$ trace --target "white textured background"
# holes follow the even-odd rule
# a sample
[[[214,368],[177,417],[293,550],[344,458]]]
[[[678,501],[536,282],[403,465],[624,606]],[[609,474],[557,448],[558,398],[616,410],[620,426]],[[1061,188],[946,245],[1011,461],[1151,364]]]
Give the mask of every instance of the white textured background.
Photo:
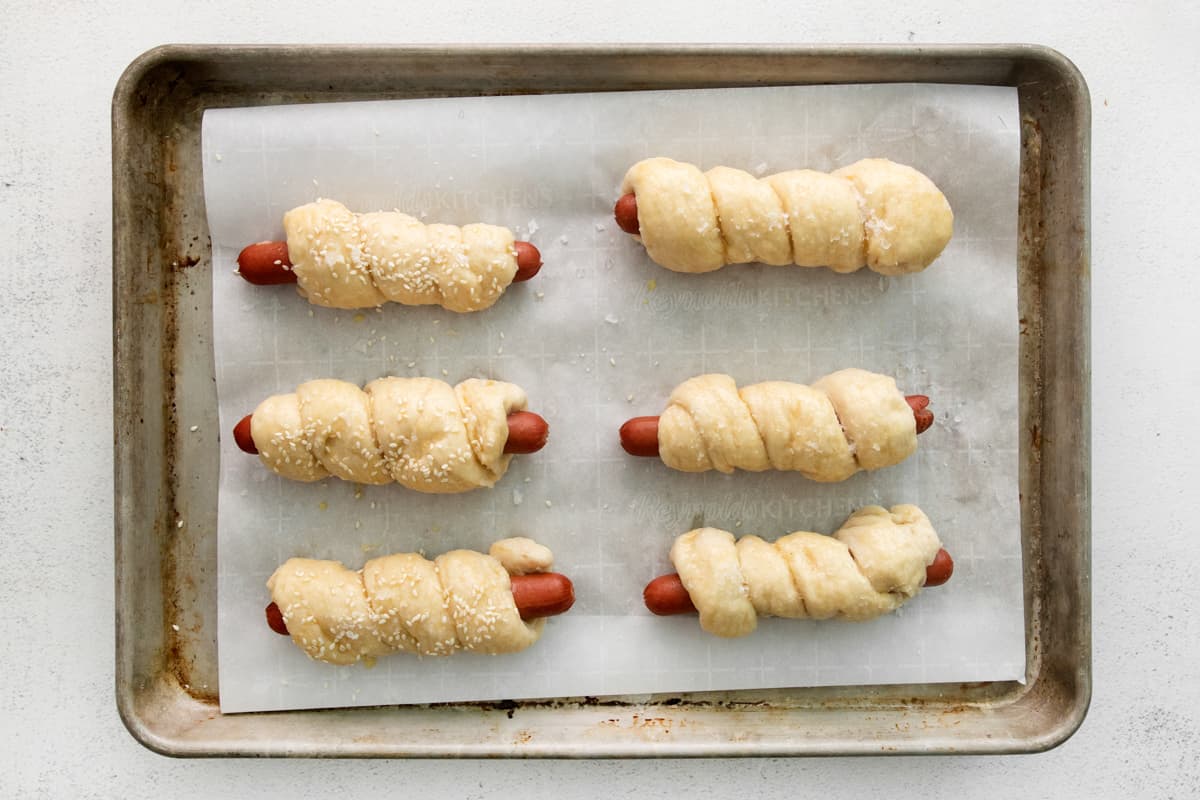
[[[1195,92],[1200,66],[1200,12],[1185,4],[1063,2],[768,3],[742,0],[702,12],[697,2],[610,2],[600,6],[544,2],[361,4],[232,2],[139,4],[115,0],[102,4],[5,2],[0,27],[0,249],[6,298],[0,320],[0,362],[6,367],[0,409],[0,797],[327,797],[332,790],[358,796],[551,796],[561,798],[752,794],[763,798],[846,794],[895,797],[1195,796],[1200,790],[1200,605],[1191,587],[1200,549],[1188,509],[1200,482],[1196,397],[1200,395],[1200,289],[1196,284],[1194,187],[1200,177]],[[116,79],[129,60],[153,45],[173,41],[219,42],[664,41],[763,42],[1038,42],[1057,47],[1076,62],[1089,82],[1093,99],[1094,697],[1080,733],[1049,754],[1022,757],[628,762],[419,762],[171,761],[143,750],[121,727],[113,700],[109,102]]]

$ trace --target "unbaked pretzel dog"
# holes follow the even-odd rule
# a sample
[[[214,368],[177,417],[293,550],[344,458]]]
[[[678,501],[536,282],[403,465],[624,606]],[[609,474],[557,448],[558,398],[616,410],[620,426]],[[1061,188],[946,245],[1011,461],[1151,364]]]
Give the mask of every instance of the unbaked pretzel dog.
[[[889,510],[873,505],[854,512],[832,536],[796,531],[770,543],[750,534],[736,541],[730,532],[711,528],[695,529],[677,538],[669,554],[678,574],[660,576],[646,586],[643,597],[647,608],[659,616],[699,612],[701,628],[721,637],[740,637],[755,631],[758,617],[867,620],[895,610],[927,586],[942,585],[953,574],[953,562],[924,513],[914,505],[896,505]]]
[[[239,274],[253,285],[268,285],[297,282],[300,294],[316,305],[345,309],[377,307],[388,301],[408,305],[438,305],[455,312],[481,311],[494,304],[510,283],[530,280],[541,268],[540,252],[529,242],[515,241],[509,229],[487,224],[454,225],[426,224],[399,211],[356,214],[337,201],[324,199],[287,211],[283,220],[287,242],[262,242],[248,246],[238,256]]]
[[[529,647],[540,637],[547,617],[566,612],[574,602],[573,586],[567,577],[550,571],[554,556],[547,547],[520,536],[495,542],[487,555],[469,550],[453,550],[429,561],[417,553],[394,554],[370,560],[356,572],[335,561],[292,558],[277,569],[266,584],[273,600],[266,608],[267,624],[278,633],[288,636],[313,659],[335,664],[348,664],[400,651],[438,657],[465,650],[491,654],[514,653]]]
[[[265,466],[287,479],[310,482],[333,475],[344,480],[375,485],[394,482],[425,493],[456,493],[493,485],[505,474],[513,454],[538,452],[549,438],[546,420],[526,410],[526,393],[515,384],[470,378],[453,387],[436,379],[388,377],[369,382],[364,388],[341,380],[313,380],[300,385],[294,393],[270,396],[234,428],[234,438],[241,450],[258,455]]]
[[[759,178],[737,169],[719,166],[704,172],[690,164],[659,157],[640,161],[627,171],[613,212],[620,228],[640,239],[652,260],[670,270],[692,273],[710,272],[729,264],[757,262],[773,265],[824,266],[845,274],[866,267],[885,276],[921,272],[937,258],[952,236],[953,214],[946,198],[926,176],[910,167],[879,158],[865,159],[829,173],[797,169]]]
[[[668,467],[687,472],[777,469],[801,472],[805,477],[822,482],[838,482],[862,470],[873,470],[899,463],[916,451],[916,436],[933,424],[933,413],[926,408],[930,399],[923,395],[903,395],[890,377],[858,369],[844,369],[824,377],[810,386],[782,381],[765,382],[738,388],[730,375],[712,374],[697,376],[674,388],[662,416],[630,418],[620,429],[621,446],[633,456],[659,456]]]

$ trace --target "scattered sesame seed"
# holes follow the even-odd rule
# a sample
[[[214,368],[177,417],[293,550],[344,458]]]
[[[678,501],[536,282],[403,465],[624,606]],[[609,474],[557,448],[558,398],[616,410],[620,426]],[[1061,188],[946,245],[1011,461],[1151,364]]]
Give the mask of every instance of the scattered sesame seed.
[[[216,152],[215,156],[215,160],[219,162],[223,160],[223,158],[222,154]]]
[[[196,432],[200,429],[198,425],[194,425],[189,428],[190,432]]]
[[[171,626],[174,631],[179,632],[180,628],[178,624],[172,624]]]
[[[176,527],[181,530],[184,526],[184,520],[181,519],[177,521],[177,525]]]
[[[549,500],[545,500],[545,505],[547,508],[551,508],[553,503]]]

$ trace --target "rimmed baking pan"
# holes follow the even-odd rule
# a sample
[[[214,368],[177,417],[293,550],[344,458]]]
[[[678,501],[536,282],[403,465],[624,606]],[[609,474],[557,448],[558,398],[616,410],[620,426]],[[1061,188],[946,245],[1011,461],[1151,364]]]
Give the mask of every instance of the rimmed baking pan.
[[[135,738],[156,751],[179,756],[691,756],[1026,752],[1046,749],[1068,738],[1082,721],[1090,698],[1090,514],[1089,207],[1090,103],[1084,79],[1063,55],[1037,46],[641,46],[353,47],[188,45],[159,47],[134,60],[118,83],[113,100],[114,305],[116,516],[116,697],[122,718]],[[966,83],[1017,87],[1022,118],[1018,269],[1020,326],[1020,479],[1027,657],[1025,682],[811,688],[671,695],[221,715],[217,706],[216,577],[217,427],[211,332],[211,261],[203,201],[199,127],[206,107],[495,94],[878,82]]]

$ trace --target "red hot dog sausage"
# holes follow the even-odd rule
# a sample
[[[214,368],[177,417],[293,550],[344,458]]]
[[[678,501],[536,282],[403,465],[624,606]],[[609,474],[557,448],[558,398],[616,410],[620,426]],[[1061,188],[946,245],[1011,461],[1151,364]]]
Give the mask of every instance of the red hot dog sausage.
[[[252,244],[243,249],[237,259],[240,275],[249,282],[256,285],[276,285],[296,282],[297,278],[292,268],[286,241],[270,241]],[[542,263],[540,252],[534,245],[525,241],[514,242],[518,268],[513,278],[513,282],[522,282],[533,278],[540,270]]]
[[[288,252],[287,243],[282,241],[268,241],[250,245],[243,249],[237,259],[240,275],[249,282],[255,285],[275,285],[296,282],[297,278],[293,271]]]
[[[513,282],[524,282],[534,277],[540,270],[542,263],[540,252],[534,245],[526,241],[518,241],[514,244],[516,251],[518,268],[513,278]]]
[[[919,434],[925,431],[933,424],[934,418],[933,412],[928,410],[927,407],[930,401],[928,396],[922,395],[908,395],[905,399],[908,404],[913,411],[916,424],[916,433]]]
[[[655,614],[663,616],[694,613],[696,609],[678,574],[661,575],[649,582],[644,590],[643,597],[646,608]],[[953,559],[943,547],[938,552],[934,560],[926,569],[925,587],[941,586],[949,580],[953,572]]]
[[[524,575],[510,575],[512,593],[520,616],[525,621],[558,615],[564,613],[572,607],[575,598],[572,582],[565,576],[559,573],[535,573]],[[273,601],[264,609],[268,626],[275,632],[282,635],[289,635],[281,610]]]
[[[522,410],[508,415],[508,435],[503,452],[507,454],[529,454],[538,452],[544,447],[548,439],[548,423],[540,415]],[[258,450],[251,434],[252,414],[246,416],[235,426],[233,433],[236,444],[242,451],[251,454],[257,454]]]
[[[521,618],[527,621],[539,618],[555,616],[564,613],[572,607],[575,599],[572,581],[560,573],[533,573],[524,575],[514,575],[510,577],[512,593]]]
[[[673,573],[655,578],[645,587],[643,594],[644,603],[651,612],[657,615],[673,615],[689,613],[695,613],[696,609],[678,574]]]
[[[937,552],[934,560],[926,569],[926,587],[941,586],[951,579],[954,569],[954,561],[948,552],[943,548]]]
[[[640,231],[640,225],[638,217],[638,211],[636,198],[634,194],[630,193],[619,198],[614,207],[614,216],[619,227],[625,232],[632,235],[637,235]]]

